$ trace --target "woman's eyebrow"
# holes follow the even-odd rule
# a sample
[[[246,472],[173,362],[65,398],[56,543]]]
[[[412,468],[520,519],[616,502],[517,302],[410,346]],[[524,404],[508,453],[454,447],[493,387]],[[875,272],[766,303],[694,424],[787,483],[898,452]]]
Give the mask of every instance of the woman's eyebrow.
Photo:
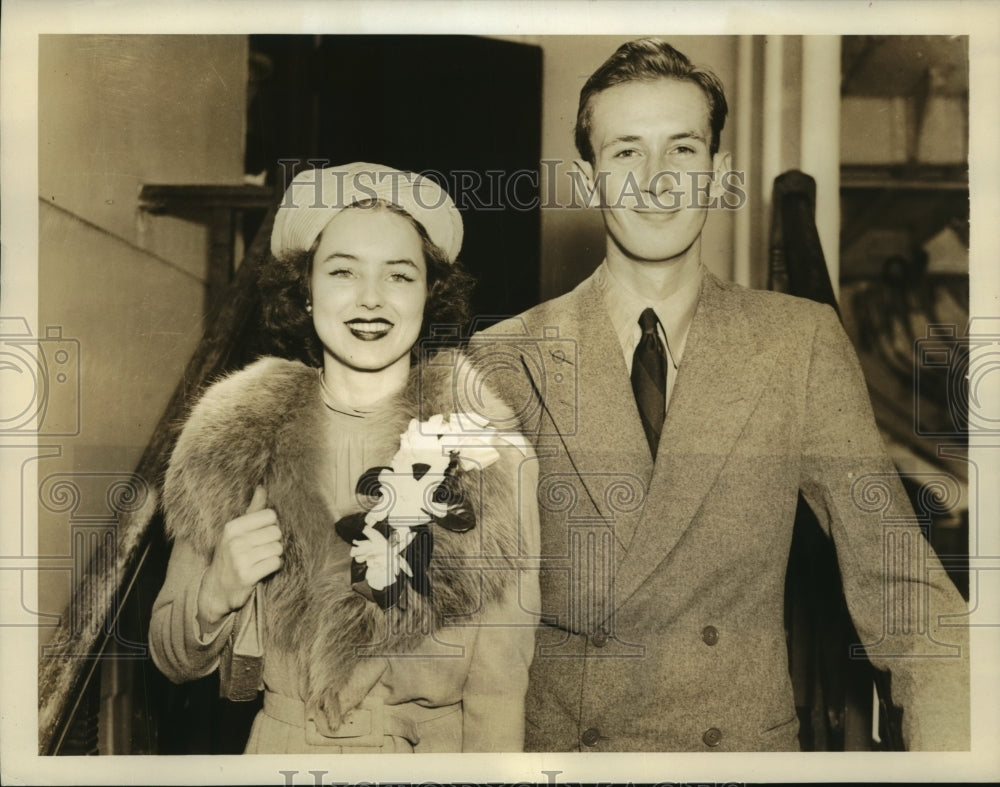
[[[339,259],[354,261],[358,260],[357,256],[346,252],[340,252],[334,251],[329,254],[320,261],[325,262],[330,260]]]

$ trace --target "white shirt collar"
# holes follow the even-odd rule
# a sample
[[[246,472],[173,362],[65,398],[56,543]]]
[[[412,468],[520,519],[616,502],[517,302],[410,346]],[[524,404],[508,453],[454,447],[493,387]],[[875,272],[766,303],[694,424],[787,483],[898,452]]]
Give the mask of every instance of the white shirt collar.
[[[679,366],[690,327],[698,302],[704,268],[699,264],[698,273],[665,298],[655,299],[634,292],[615,276],[605,261],[596,269],[594,281],[603,297],[615,333],[618,337],[628,366],[630,366],[633,354],[641,333],[638,323],[639,314],[646,308],[653,308],[660,321],[661,335],[673,370]]]

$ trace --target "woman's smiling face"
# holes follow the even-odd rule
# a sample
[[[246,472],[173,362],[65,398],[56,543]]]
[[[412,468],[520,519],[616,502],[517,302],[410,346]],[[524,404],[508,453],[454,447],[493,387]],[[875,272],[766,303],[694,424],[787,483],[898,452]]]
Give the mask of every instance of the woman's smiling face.
[[[311,276],[311,296],[315,329],[323,345],[325,367],[340,366],[356,371],[378,372],[410,363],[410,350],[419,338],[428,291],[427,272],[422,240],[411,220],[377,204],[371,207],[352,207],[339,212],[323,229],[313,260]]]

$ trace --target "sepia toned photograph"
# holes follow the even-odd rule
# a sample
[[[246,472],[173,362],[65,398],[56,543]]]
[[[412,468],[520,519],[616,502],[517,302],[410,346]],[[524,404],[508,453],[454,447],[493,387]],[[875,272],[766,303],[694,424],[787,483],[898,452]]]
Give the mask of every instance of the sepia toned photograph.
[[[3,229],[0,445],[2,489],[4,783],[227,783],[316,784],[487,781],[513,784],[997,779],[997,493],[1000,410],[996,131],[989,76],[1000,60],[995,4],[885,4],[848,4],[544,3],[516,23],[495,3],[313,4],[210,3],[182,18],[142,2],[91,13],[76,3],[13,3],[3,22]],[[797,27],[780,17],[796,4]]]

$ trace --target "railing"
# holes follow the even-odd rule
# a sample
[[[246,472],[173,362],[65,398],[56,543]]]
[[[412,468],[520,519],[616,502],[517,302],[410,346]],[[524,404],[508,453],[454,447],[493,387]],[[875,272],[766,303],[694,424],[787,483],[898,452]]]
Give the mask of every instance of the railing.
[[[817,519],[800,494],[786,582],[786,624],[789,634],[789,664],[800,722],[800,744],[804,750],[837,750],[902,749],[897,710],[888,701],[889,687],[886,677],[867,662],[849,658],[849,646],[859,641],[844,600],[835,551],[831,541],[822,533]],[[815,179],[799,171],[788,171],[774,180],[769,267],[769,288],[828,304],[840,313],[815,224]],[[873,722],[873,689],[878,686],[879,717]],[[873,742],[873,731],[877,728],[881,742],[877,747]]]
[[[145,653],[145,629],[155,592],[162,580],[167,551],[158,504],[159,486],[188,408],[205,385],[218,374],[246,365],[262,346],[256,281],[260,264],[269,253],[269,237],[277,200],[270,190],[258,187],[146,186],[140,199],[144,207],[159,212],[208,211],[214,227],[207,288],[210,298],[206,331],[135,469],[135,477],[146,486],[140,503],[119,512],[116,538],[106,539],[97,545],[50,644],[43,650],[39,666],[39,754],[131,753],[131,726],[144,723],[131,709],[136,670],[153,669]],[[232,212],[249,208],[270,208],[241,265],[232,276]],[[147,731],[145,749],[154,748],[155,730]],[[147,715],[156,711],[146,706]]]

